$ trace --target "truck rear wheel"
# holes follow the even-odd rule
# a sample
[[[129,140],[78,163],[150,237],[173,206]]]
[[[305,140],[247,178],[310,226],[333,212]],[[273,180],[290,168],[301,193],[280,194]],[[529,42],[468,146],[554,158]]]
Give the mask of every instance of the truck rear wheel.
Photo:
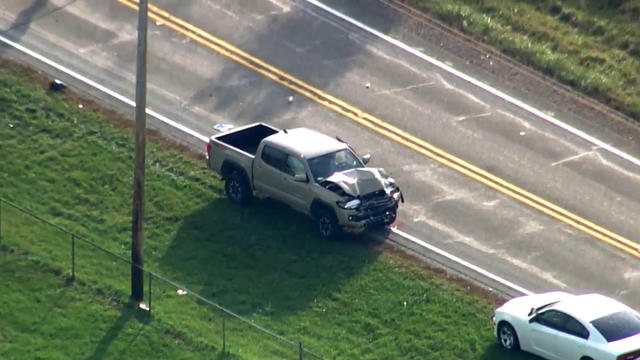
[[[239,171],[233,168],[225,179],[225,192],[227,196],[231,201],[241,205],[246,205],[250,203],[253,197],[253,193],[248,181],[244,175]]]
[[[342,234],[342,230],[339,224],[336,216],[334,212],[327,208],[321,207],[323,208],[318,209],[315,215],[316,227],[318,234],[323,238],[338,238]]]

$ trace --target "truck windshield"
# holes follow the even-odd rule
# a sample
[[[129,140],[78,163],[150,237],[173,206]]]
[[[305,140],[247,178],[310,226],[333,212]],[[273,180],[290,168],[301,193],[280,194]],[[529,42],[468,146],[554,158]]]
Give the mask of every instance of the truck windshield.
[[[312,175],[317,183],[337,172],[363,167],[362,163],[352,151],[348,149],[344,149],[323,155],[309,159],[308,162]]]

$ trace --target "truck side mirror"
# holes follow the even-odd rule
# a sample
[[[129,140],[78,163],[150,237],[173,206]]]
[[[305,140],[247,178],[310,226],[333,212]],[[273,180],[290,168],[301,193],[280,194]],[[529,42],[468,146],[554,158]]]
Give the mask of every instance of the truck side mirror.
[[[308,182],[307,175],[305,174],[297,174],[295,175],[294,176],[294,181],[297,182]]]
[[[370,154],[366,154],[362,156],[362,160],[365,165],[370,161],[371,157],[371,155]]]

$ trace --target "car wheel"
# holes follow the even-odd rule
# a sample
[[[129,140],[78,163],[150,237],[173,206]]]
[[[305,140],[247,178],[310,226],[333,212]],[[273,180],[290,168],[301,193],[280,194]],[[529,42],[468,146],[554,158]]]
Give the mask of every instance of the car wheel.
[[[237,170],[231,170],[230,174],[226,177],[225,182],[225,192],[228,198],[233,202],[243,205],[247,205],[252,199],[253,195],[249,184],[245,177]]]
[[[323,238],[337,238],[341,234],[342,230],[339,225],[336,216],[332,210],[326,208],[322,208],[317,211],[315,218],[316,222],[316,226],[318,234]]]
[[[498,328],[498,341],[502,347],[508,350],[519,350],[519,341],[515,330],[509,323],[501,322]]]

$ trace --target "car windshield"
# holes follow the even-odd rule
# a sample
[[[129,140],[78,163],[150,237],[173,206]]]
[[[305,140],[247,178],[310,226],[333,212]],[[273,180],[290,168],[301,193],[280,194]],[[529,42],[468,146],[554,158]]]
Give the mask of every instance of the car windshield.
[[[351,150],[347,149],[344,149],[312,158],[308,160],[309,167],[314,179],[318,182],[332,175],[333,173],[362,167],[364,166]]]
[[[630,311],[621,311],[596,319],[590,323],[603,335],[607,342],[611,342],[626,338],[640,333],[640,316]]]

